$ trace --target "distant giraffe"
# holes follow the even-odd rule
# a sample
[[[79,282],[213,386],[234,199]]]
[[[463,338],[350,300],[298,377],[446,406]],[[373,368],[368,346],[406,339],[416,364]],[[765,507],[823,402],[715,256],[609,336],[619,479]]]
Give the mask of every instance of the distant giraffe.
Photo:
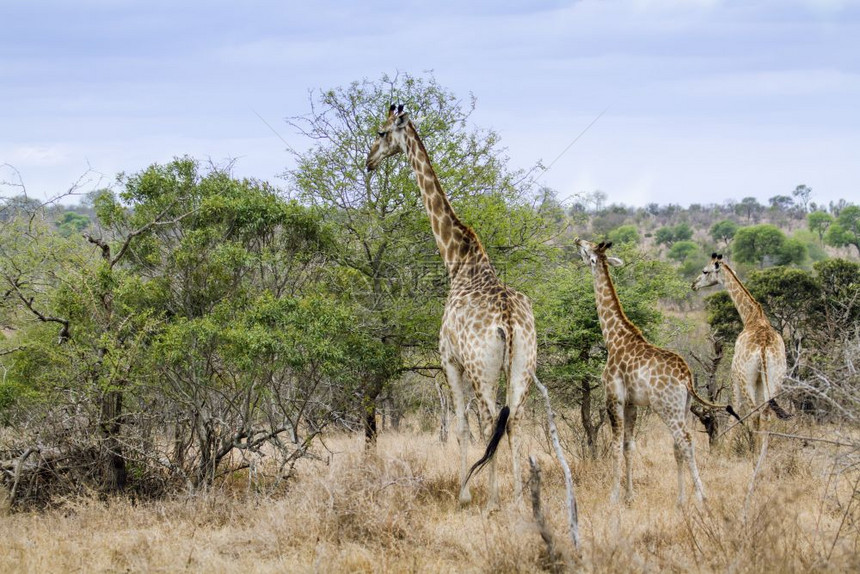
[[[695,291],[718,284],[725,287],[741,317],[744,327],[736,340],[731,372],[733,403],[739,406],[746,404],[746,409],[752,410],[765,404],[780,418],[790,418],[789,414],[778,405],[774,397],[780,392],[787,369],[785,345],[781,335],[772,327],[761,306],[748,291],[732,268],[724,261],[721,254],[713,253],[710,262],[690,287]],[[753,430],[760,431],[761,419],[759,411],[751,417]],[[755,446],[755,439],[750,443]]]
[[[367,158],[367,170],[372,171],[386,158],[404,151],[414,171],[437,245],[450,277],[450,289],[443,316],[440,337],[441,363],[451,389],[458,426],[458,439],[460,447],[460,502],[465,504],[471,500],[468,481],[473,471],[489,462],[489,509],[497,509],[499,502],[494,453],[506,429],[512,454],[515,498],[519,501],[522,495],[519,450],[519,421],[536,363],[536,334],[531,304],[527,297],[500,282],[477,235],[458,218],[442,188],[416,129],[401,106],[392,105]],[[469,432],[466,411],[464,378],[471,383],[479,405],[484,436],[492,435],[484,457],[469,470],[468,463]],[[506,379],[506,401],[493,430],[493,421],[496,416],[496,387],[502,370]]]
[[[611,502],[617,502],[620,489],[623,435],[623,454],[626,461],[626,501],[631,502],[633,497],[632,468],[633,432],[638,406],[650,406],[669,428],[674,440],[674,452],[677,465],[679,492],[678,503],[683,504],[685,497],[683,466],[686,461],[692,478],[697,499],[701,502],[705,497],[694,455],[694,447],[690,433],[687,429],[687,414],[692,396],[710,408],[724,408],[733,415],[731,406],[716,405],[701,398],[695,391],[692,374],[684,359],[674,352],[660,348],[646,341],[640,330],[625,315],[609,273],[609,265],[618,266],[624,264],[621,260],[606,254],[612,243],[594,243],[576,238],[583,261],[590,266],[593,275],[598,315],[608,354],[607,361],[602,376],[607,402],[607,409],[612,429],[613,475]]]

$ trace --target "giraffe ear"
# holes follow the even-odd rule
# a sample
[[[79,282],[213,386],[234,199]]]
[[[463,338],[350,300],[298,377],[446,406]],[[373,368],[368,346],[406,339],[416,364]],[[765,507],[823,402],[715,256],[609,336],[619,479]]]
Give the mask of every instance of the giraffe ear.
[[[616,267],[622,266],[624,263],[622,259],[615,257],[611,256],[606,258],[607,261],[609,265]]]

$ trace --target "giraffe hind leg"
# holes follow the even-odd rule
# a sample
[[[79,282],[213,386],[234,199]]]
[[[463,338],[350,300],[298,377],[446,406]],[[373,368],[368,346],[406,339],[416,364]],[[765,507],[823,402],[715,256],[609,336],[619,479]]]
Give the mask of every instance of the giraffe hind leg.
[[[470,435],[466,413],[466,402],[463,387],[463,376],[462,369],[452,362],[443,360],[447,379],[451,391],[457,423],[457,436],[460,453],[460,483],[459,502],[464,505],[471,502],[471,495],[467,480],[469,466],[468,461],[468,449],[470,441]]]

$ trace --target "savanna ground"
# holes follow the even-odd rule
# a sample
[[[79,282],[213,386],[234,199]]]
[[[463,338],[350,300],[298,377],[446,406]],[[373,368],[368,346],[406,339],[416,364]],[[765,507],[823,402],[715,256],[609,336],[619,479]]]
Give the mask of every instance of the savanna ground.
[[[545,546],[533,522],[528,494],[520,506],[507,503],[493,515],[485,514],[485,477],[479,475],[473,488],[474,504],[462,509],[457,502],[456,440],[443,444],[433,432],[406,431],[382,433],[376,455],[364,455],[361,439],[349,436],[328,440],[324,461],[305,459],[286,491],[271,496],[250,492],[248,474],[237,475],[208,493],[155,502],[86,499],[60,501],[49,511],[8,514],[0,519],[0,564],[6,572],[528,572],[551,569]],[[582,548],[576,556],[566,533],[564,480],[539,421],[526,431],[530,435],[524,450],[537,456],[543,470],[542,499],[556,541],[565,553],[564,569],[600,572],[658,571],[752,572],[860,571],[858,488],[859,472],[850,464],[848,449],[831,444],[772,437],[759,471],[756,458],[735,454],[736,441],[726,440],[720,450],[710,451],[704,434],[696,432],[698,462],[709,500],[703,507],[690,500],[684,508],[676,507],[677,481],[670,436],[655,415],[645,415],[638,426],[634,476],[637,498],[630,506],[609,506],[610,460],[605,456],[593,461],[568,451],[578,499]],[[838,439],[841,430],[795,420],[779,423],[781,432]],[[509,450],[502,446],[499,463],[503,498],[510,500],[512,492]]]

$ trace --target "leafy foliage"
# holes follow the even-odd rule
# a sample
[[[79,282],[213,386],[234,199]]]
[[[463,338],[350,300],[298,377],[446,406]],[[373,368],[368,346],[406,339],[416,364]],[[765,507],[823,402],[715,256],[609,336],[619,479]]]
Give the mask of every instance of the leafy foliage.
[[[823,211],[815,211],[807,214],[807,220],[808,228],[818,234],[819,240],[822,241],[827,230],[834,220],[833,216]]]
[[[638,245],[640,243],[641,239],[639,231],[635,225],[629,224],[617,227],[608,233],[608,240],[617,245],[628,244]]]
[[[689,224],[683,222],[673,226],[666,226],[657,230],[655,234],[655,238],[658,244],[670,246],[677,242],[690,240],[693,235],[693,231]]]
[[[785,250],[786,238],[784,233],[777,226],[766,224],[748,226],[737,230],[732,248],[732,254],[737,262],[756,264],[763,268],[767,262],[774,262],[782,260]]]
[[[824,238],[829,245],[838,246],[843,246],[852,245],[860,252],[860,206],[852,205],[848,205],[841,210],[836,218],[827,229]]]
[[[721,242],[726,246],[731,242],[739,228],[738,224],[733,221],[728,219],[724,219],[714,224],[710,229],[710,234],[714,241],[718,243]]]

